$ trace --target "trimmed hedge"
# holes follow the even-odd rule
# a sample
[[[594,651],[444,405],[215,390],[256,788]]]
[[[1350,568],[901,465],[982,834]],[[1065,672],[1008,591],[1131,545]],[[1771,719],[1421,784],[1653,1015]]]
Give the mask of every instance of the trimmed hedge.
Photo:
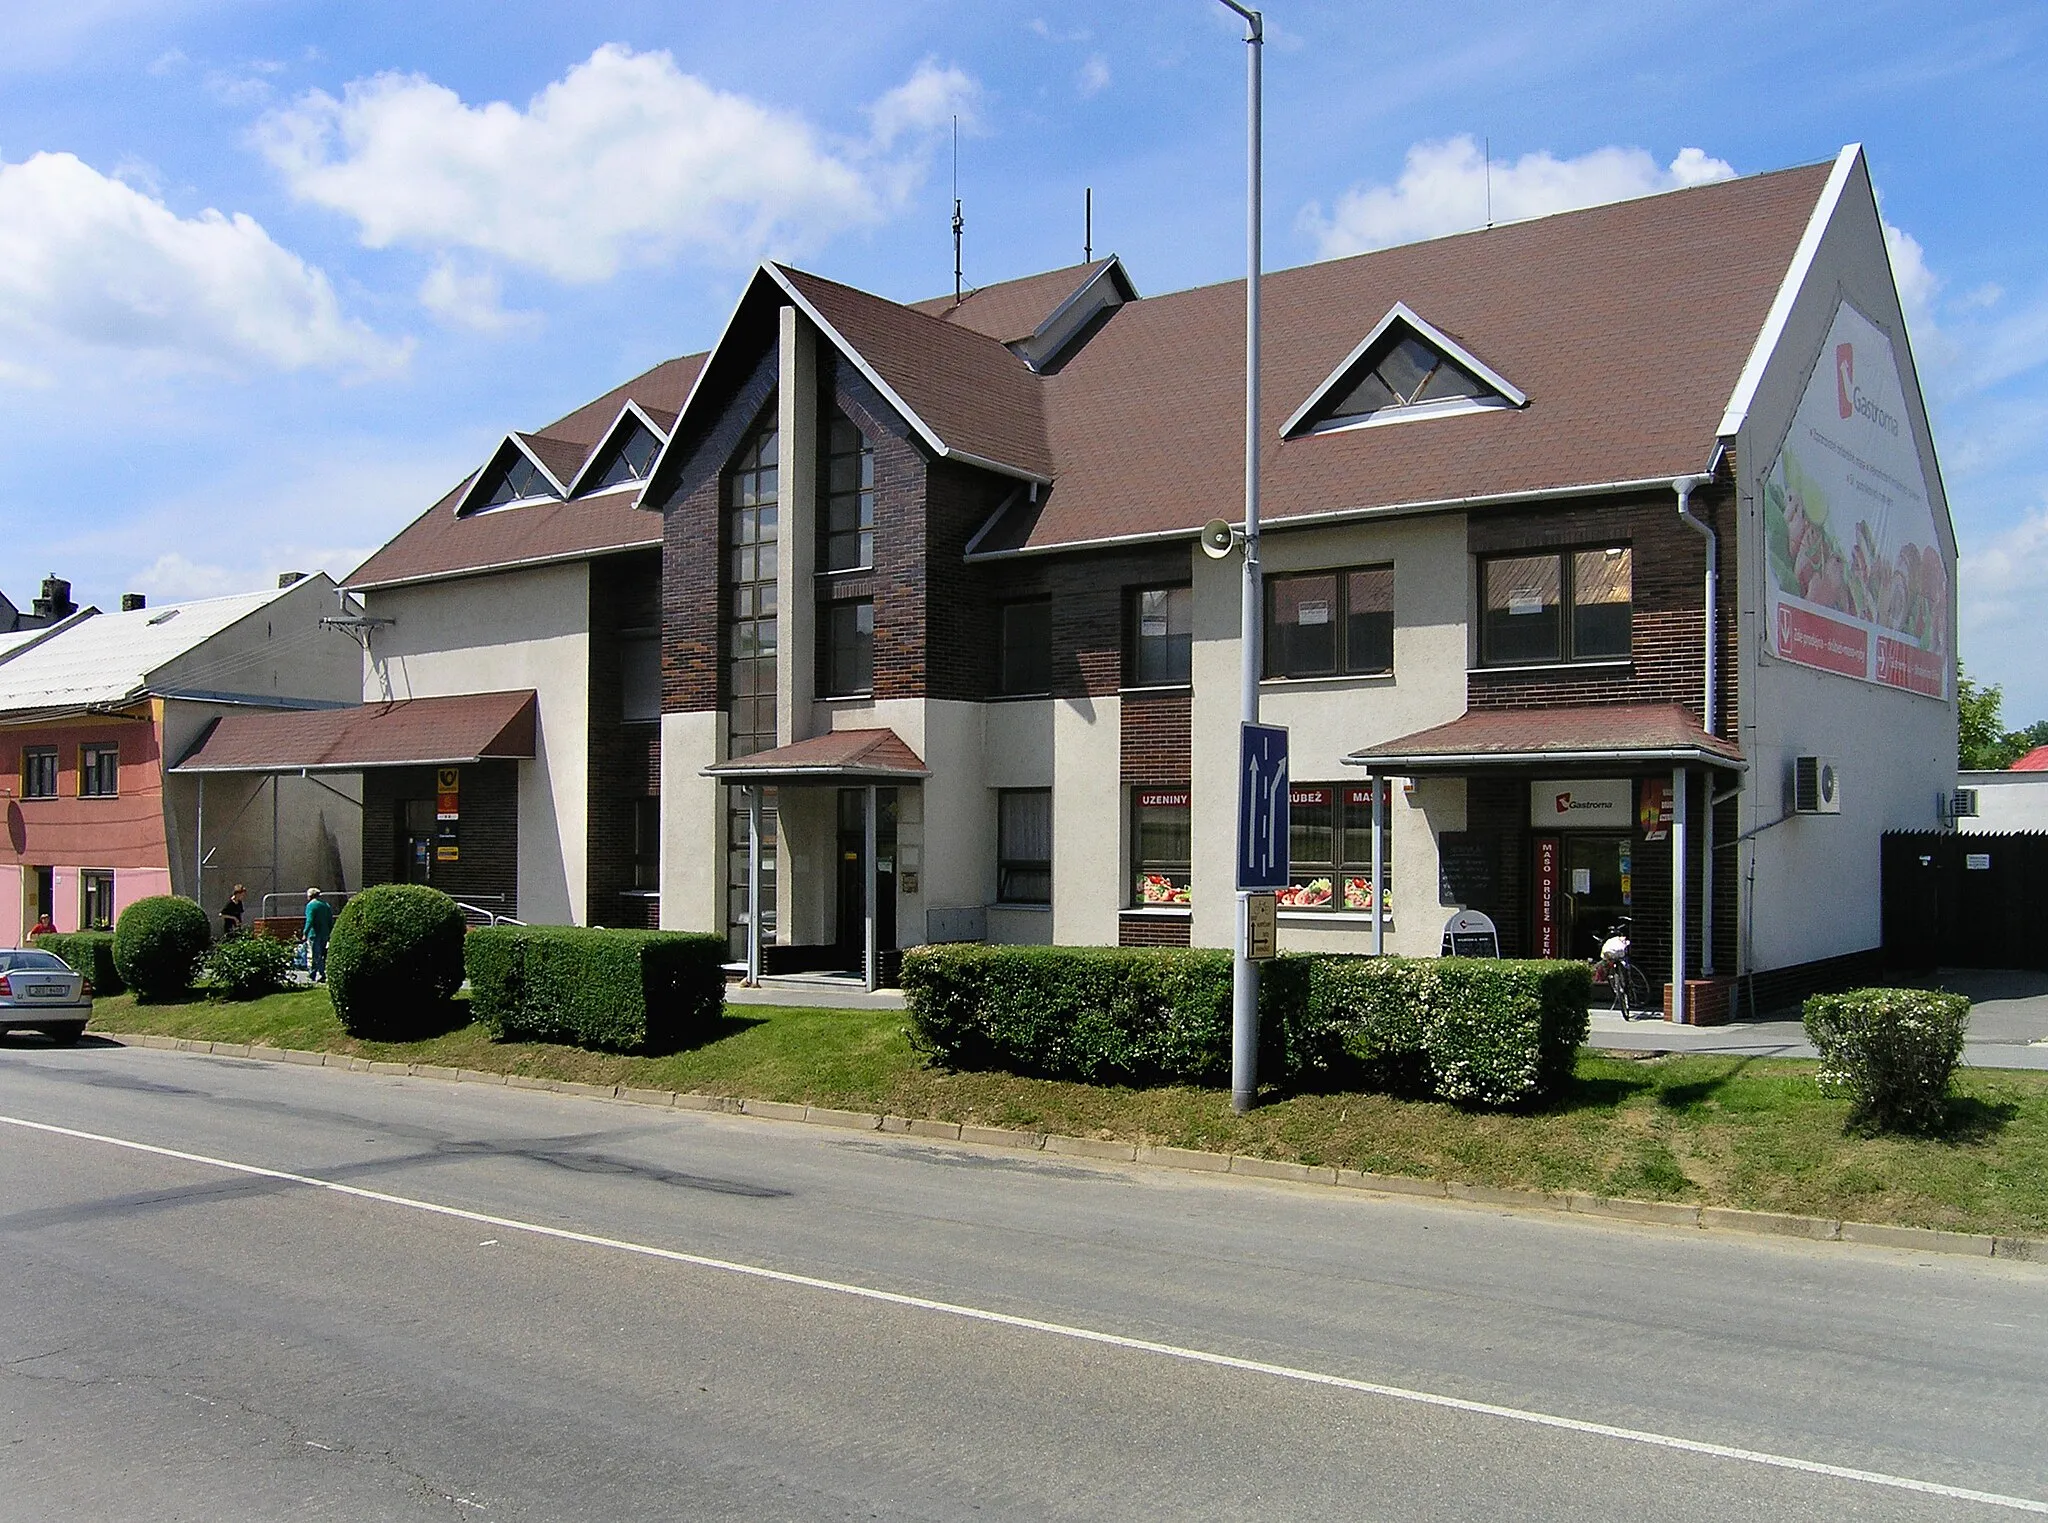
[[[178,896],[150,896],[131,903],[119,914],[113,934],[113,960],[123,982],[142,1000],[172,1000],[189,992],[199,964],[212,944],[212,919],[195,900]]]
[[[557,1042],[606,1051],[665,1051],[711,1032],[723,1014],[725,938],[711,934],[573,927],[494,926],[471,931],[464,944],[464,959],[471,986],[471,1010],[497,1040]]]
[[[1032,1076],[1098,1083],[1223,1085],[1230,1079],[1232,1018],[1232,955],[1220,950],[1024,947],[952,944],[912,948],[904,953],[901,980],[910,1017],[909,1040],[928,1061],[949,1069],[999,1069]],[[1318,1067],[1333,1049],[1299,1026],[1307,959],[1287,958],[1268,963],[1261,984],[1261,1073],[1269,1078]]]
[[[114,962],[114,934],[109,931],[82,931],[71,933],[44,933],[31,939],[34,946],[53,953],[91,981],[97,994],[119,994],[127,988]]]
[[[448,1003],[463,981],[464,917],[451,896],[425,885],[381,883],[350,897],[335,922],[327,950],[326,978],[334,1008],[345,1030],[357,1037],[401,1041],[421,1039],[441,1029]]]
[[[1851,1100],[1850,1127],[1861,1129],[1908,1132],[1937,1130],[1946,1118],[1948,1087],[1962,1052],[1972,1002],[1964,996],[1929,990],[1866,988],[1843,993],[1812,996],[1803,1007],[1803,1027],[1821,1057],[1820,1086],[1825,1093],[1844,1094]]]
[[[1590,970],[1577,962],[1286,956],[1267,963],[1261,981],[1261,1078],[1304,1087],[1335,1079],[1474,1105],[1507,1107],[1549,1098],[1564,1090],[1587,1032]],[[1228,951],[947,945],[906,951],[902,970],[913,1046],[933,1064],[1097,1083],[1223,1085],[1230,1079],[1231,957]]]
[[[289,985],[294,950],[289,943],[256,935],[239,935],[216,943],[202,962],[209,994],[232,1000],[246,1000],[281,991]]]

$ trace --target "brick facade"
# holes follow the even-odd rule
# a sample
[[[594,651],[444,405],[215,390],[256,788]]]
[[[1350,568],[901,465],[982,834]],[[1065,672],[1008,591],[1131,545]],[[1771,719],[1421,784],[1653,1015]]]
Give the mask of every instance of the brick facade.
[[[1119,917],[1119,945],[1126,947],[1161,947],[1184,948],[1191,946],[1192,922],[1188,916],[1160,916],[1126,912]]]
[[[459,862],[430,864],[428,882],[466,903],[517,916],[518,761],[501,760],[465,765],[460,770]],[[363,774],[362,863],[364,884],[407,880],[399,860],[405,800],[436,798],[436,769],[432,766],[367,769]]]
[[[1188,693],[1132,693],[1122,701],[1120,746],[1121,780],[1127,784],[1160,786],[1187,785],[1192,777],[1191,744],[1192,699]]]

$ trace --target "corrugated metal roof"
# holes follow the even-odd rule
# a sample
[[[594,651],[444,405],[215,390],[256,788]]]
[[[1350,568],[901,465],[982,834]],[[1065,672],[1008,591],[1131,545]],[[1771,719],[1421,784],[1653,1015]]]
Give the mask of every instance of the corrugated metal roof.
[[[249,616],[286,596],[293,589],[283,588],[92,616],[0,664],[0,714],[127,703],[149,692],[156,674]],[[207,675],[206,688],[225,691],[235,690],[237,670],[226,668]],[[244,666],[269,665],[268,653],[251,657]]]

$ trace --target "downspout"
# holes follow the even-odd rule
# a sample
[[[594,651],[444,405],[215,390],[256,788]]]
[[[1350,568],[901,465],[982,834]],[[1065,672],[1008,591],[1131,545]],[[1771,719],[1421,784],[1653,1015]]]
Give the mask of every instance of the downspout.
[[[1690,500],[1694,490],[1712,481],[1708,475],[1689,475],[1673,478],[1679,520],[1702,536],[1705,542],[1702,729],[1709,735],[1717,734],[1717,664],[1718,538],[1713,529],[1690,512]],[[1710,768],[1704,774],[1703,846],[1700,867],[1701,923],[1700,976],[1708,977],[1714,974],[1713,940],[1714,834],[1714,774]],[[1684,1021],[1682,989],[1674,993],[1674,1019]],[[1675,941],[1682,947],[1682,926]],[[1685,815],[1682,804],[1677,812],[1680,819]]]

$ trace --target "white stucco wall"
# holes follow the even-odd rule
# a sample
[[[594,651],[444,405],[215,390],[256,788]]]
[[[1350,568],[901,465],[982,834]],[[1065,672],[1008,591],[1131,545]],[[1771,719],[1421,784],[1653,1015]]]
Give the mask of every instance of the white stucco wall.
[[[1957,776],[1958,786],[1978,789],[1979,816],[1955,821],[1957,830],[1967,833],[1995,833],[2048,831],[2048,772],[1964,771]]]
[[[1054,835],[1052,941],[1061,945],[1115,945],[1118,938],[1118,912],[1128,896],[1125,791],[1118,785],[1121,771],[1121,699],[1109,697],[1054,700],[1052,704]]]
[[[1761,488],[1791,425],[1840,301],[1847,301],[1887,334],[1900,364],[1908,423],[1919,451],[1952,588],[1955,584],[1955,546],[1933,444],[1868,176],[1859,162],[1852,168],[1735,443],[1742,517],[1739,539],[1741,744],[1751,766],[1738,810],[1743,834],[1757,832],[1749,845],[1733,854],[1747,894],[1738,938],[1743,968],[1761,971],[1875,948],[1881,941],[1880,839],[1884,830],[1931,828],[1936,795],[1955,783],[1955,704],[1777,660],[1769,654],[1764,593],[1769,575]],[[1840,766],[1843,806],[1838,816],[1790,817],[1787,774],[1799,754],[1831,756]]]
[[[660,924],[663,929],[724,932],[724,786],[702,775],[702,769],[723,757],[724,716],[714,711],[665,713],[661,721],[661,809],[662,831]]]
[[[375,631],[361,693],[365,701],[525,689],[538,693],[536,758],[519,766],[518,906],[520,918],[533,923],[580,923],[587,898],[590,616],[588,564],[578,562],[373,592],[364,597],[369,614],[396,622]]]
[[[1341,759],[1362,747],[1455,719],[1465,711],[1469,569],[1464,515],[1443,514],[1301,529],[1269,528],[1261,537],[1266,574],[1388,563],[1394,567],[1395,653],[1393,676],[1264,681],[1261,688],[1261,720],[1289,728],[1290,777],[1297,783],[1364,784],[1366,773]],[[1193,764],[1196,945],[1230,946],[1234,933],[1235,776],[1239,718],[1241,560],[1216,561],[1195,557]],[[1439,911],[1433,823],[1419,801],[1433,796],[1440,811],[1451,809],[1451,792],[1410,794],[1397,785],[1388,819],[1395,869],[1393,912],[1385,937],[1388,950],[1427,956],[1436,953],[1447,908]],[[1282,949],[1364,951],[1370,947],[1371,916],[1283,912],[1280,939]],[[1455,790],[1455,823],[1435,828],[1463,828],[1463,788]]]

